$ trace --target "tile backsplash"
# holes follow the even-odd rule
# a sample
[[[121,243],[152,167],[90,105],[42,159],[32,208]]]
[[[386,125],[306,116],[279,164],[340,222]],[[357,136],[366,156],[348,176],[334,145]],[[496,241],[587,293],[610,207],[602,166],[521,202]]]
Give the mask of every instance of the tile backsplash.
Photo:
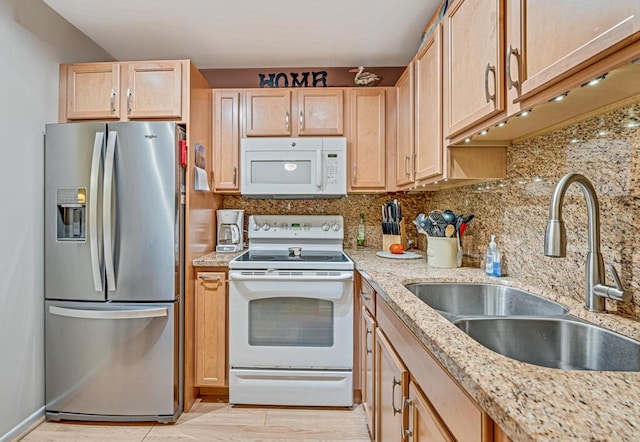
[[[599,200],[601,227],[601,247],[605,263],[613,263],[617,268],[626,292],[624,302],[607,301],[607,308],[614,313],[635,318],[640,317],[640,220],[640,105],[636,103],[560,129],[515,143],[507,149],[507,178],[501,181],[421,194],[398,193],[388,194],[354,194],[336,200],[267,200],[249,199],[236,195],[224,196],[223,208],[241,208],[246,210],[245,220],[252,214],[340,214],[345,218],[345,248],[354,247],[360,212],[365,213],[366,245],[373,250],[381,249],[382,239],[380,224],[382,203],[396,198],[401,202],[407,225],[407,237],[418,244],[418,248],[425,250],[425,237],[417,233],[411,221],[421,212],[449,209],[459,213],[477,215],[464,235],[464,266],[479,266],[491,234],[496,234],[508,277],[524,281],[578,300],[584,300],[584,268],[587,250],[587,220],[585,199],[577,186],[572,185],[565,197],[563,215],[567,230],[567,258],[552,258],[543,256],[543,243],[551,196],[556,183],[564,174],[572,172],[583,174],[593,183]],[[606,283],[614,284],[608,274]]]
[[[626,292],[624,302],[607,301],[607,309],[618,314],[638,318],[640,314],[640,233],[638,222],[640,218],[640,104],[635,104],[539,136],[515,143],[507,150],[507,178],[503,181],[465,187],[429,194],[425,211],[431,208],[449,206],[451,210],[477,214],[468,231],[465,246],[465,264],[478,265],[480,256],[485,252],[491,233],[496,234],[498,245],[502,250],[509,277],[527,282],[579,300],[584,300],[585,263],[587,251],[587,219],[585,199],[577,186],[572,185],[566,194],[562,211],[567,231],[567,255],[564,259],[543,256],[544,236],[551,198],[555,185],[563,175],[573,172],[583,174],[593,183],[599,200],[601,228],[601,250],[605,263],[612,263],[617,269]],[[607,273],[607,284],[613,285],[613,279]]]

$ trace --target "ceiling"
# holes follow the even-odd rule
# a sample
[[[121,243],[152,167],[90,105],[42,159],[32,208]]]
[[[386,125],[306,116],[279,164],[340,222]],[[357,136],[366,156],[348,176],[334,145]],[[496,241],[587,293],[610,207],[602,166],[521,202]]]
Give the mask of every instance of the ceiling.
[[[176,59],[189,58],[199,68],[313,67],[356,66],[406,66],[417,51],[424,28],[441,0],[234,0],[43,0],[48,5],[118,60]]]

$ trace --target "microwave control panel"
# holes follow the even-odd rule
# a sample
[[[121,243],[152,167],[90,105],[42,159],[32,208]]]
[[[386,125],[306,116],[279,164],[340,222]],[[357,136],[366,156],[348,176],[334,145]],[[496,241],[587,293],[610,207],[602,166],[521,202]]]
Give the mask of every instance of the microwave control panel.
[[[339,162],[337,153],[328,153],[325,160],[326,168],[326,172],[327,184],[338,184],[339,168]]]

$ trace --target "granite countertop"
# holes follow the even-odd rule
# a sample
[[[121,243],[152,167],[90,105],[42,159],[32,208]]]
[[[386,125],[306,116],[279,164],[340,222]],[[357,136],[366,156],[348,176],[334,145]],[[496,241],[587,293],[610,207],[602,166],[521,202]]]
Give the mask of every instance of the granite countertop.
[[[640,340],[640,323],[609,314],[587,312],[578,301],[523,284],[509,278],[491,278],[476,268],[440,269],[428,267],[424,259],[410,260],[394,260],[377,257],[374,250],[354,250],[345,250],[356,263],[356,267],[422,342],[449,371],[474,399],[513,440],[591,440],[616,440],[631,441],[640,439],[640,373],[611,372],[569,371],[536,366],[514,360],[495,353],[476,342],[404,288],[403,284],[424,281],[497,283],[516,287],[561,303],[570,308],[570,314]]]
[[[228,267],[229,262],[246,251],[246,250],[235,252],[217,252],[213,251],[197,258],[192,261],[192,265],[195,267]]]

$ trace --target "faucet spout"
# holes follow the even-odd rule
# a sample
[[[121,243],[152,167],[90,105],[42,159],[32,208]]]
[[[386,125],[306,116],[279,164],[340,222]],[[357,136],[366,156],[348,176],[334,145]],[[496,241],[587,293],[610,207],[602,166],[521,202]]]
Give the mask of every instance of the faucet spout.
[[[605,298],[609,297],[613,299],[622,300],[623,291],[615,267],[609,266],[616,283],[615,287],[605,285],[604,268],[604,262],[600,250],[600,228],[599,205],[595,189],[590,181],[582,174],[570,173],[560,179],[554,190],[549,211],[549,217],[545,234],[544,255],[554,257],[566,257],[566,230],[562,217],[562,207],[566,191],[574,183],[580,188],[585,198],[587,206],[588,228],[588,249],[585,273],[585,308],[590,311],[605,311]]]

